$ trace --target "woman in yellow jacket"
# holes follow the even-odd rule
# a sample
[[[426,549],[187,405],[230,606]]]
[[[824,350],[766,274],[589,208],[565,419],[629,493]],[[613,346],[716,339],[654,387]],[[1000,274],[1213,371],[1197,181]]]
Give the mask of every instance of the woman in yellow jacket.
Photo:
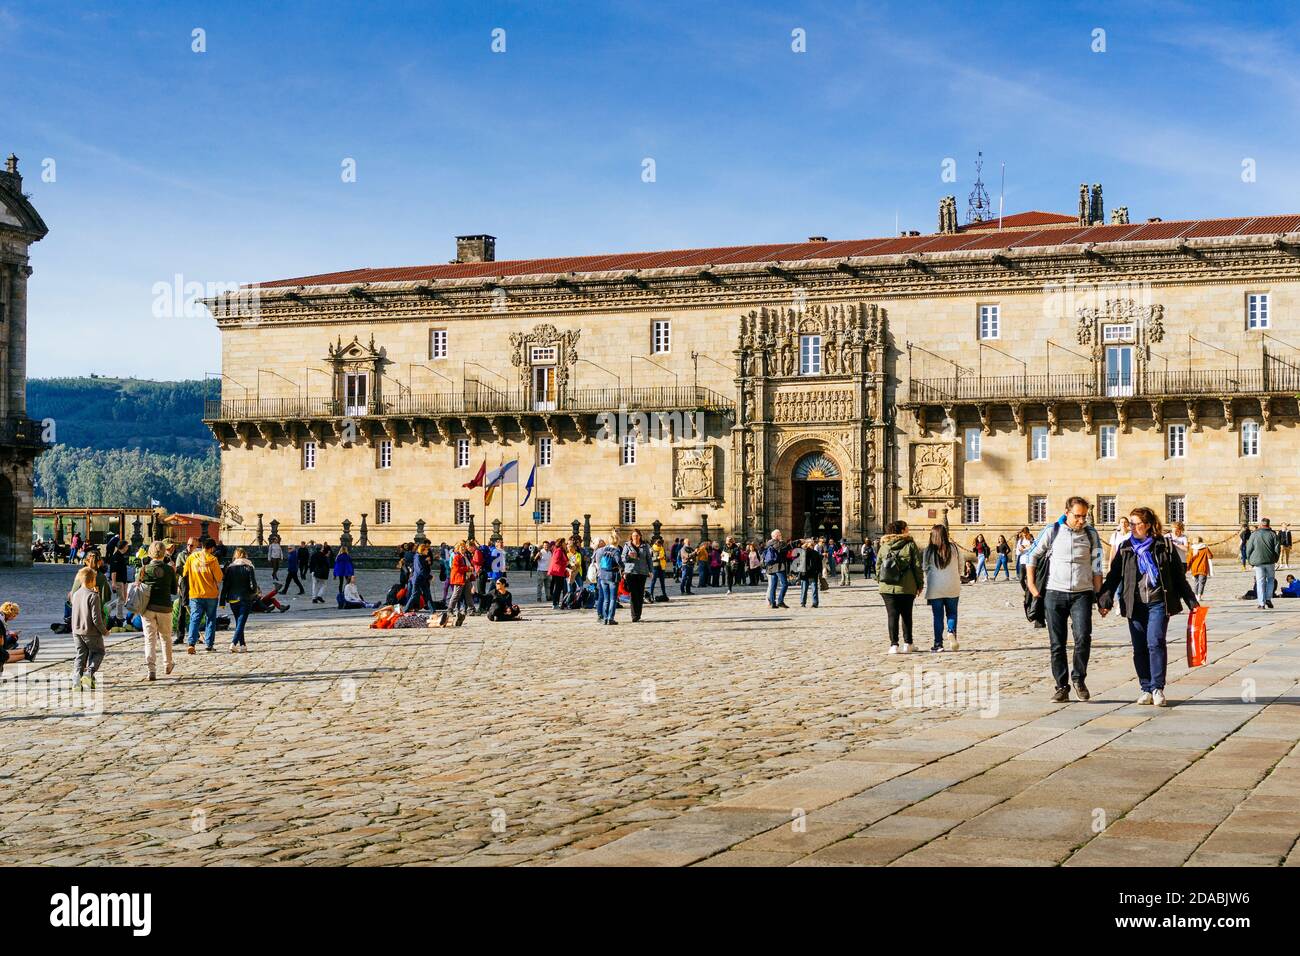
[[[649,592],[652,602],[656,581],[659,586],[663,602],[669,601],[666,591],[666,573],[669,567],[667,550],[665,550],[662,536],[656,536],[651,543],[651,553],[652,575],[649,587]]]

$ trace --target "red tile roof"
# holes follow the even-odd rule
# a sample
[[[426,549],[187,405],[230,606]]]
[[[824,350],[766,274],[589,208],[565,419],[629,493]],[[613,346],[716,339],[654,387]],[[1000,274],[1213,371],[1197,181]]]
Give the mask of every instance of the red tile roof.
[[[1034,210],[1004,216],[1000,221],[996,218],[959,227],[960,232],[1021,228],[1032,226],[1049,226],[1073,223],[1077,223],[1077,217],[1058,213]]]
[[[804,260],[1027,248],[1098,243],[1280,234],[1300,230],[1300,214],[1077,227],[1061,225],[1075,220],[1054,213],[1029,212],[1016,217],[1047,217],[1041,229],[999,229],[988,224],[956,234],[932,234],[872,239],[770,244],[662,251],[385,268],[365,268],[264,282],[263,288],[463,279],[491,279],[515,276],[561,276],[565,274],[741,264],[794,263]]]

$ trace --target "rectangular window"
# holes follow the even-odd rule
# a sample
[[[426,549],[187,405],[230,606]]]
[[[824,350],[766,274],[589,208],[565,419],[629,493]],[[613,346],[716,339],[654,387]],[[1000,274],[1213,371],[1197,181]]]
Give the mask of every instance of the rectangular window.
[[[1132,324],[1111,324],[1103,326],[1103,342],[1109,344],[1109,343],[1130,341],[1134,338],[1134,328]]]
[[[539,346],[535,346],[531,348],[530,356],[531,364],[553,364],[557,361],[558,355],[558,347],[554,346],[545,347]]]
[[[631,525],[635,524],[637,519],[636,504],[635,499],[627,498],[621,498],[619,502],[620,525]]]
[[[1105,526],[1116,524],[1117,519],[1117,506],[1116,497],[1112,495],[1099,495],[1097,501],[1097,519],[1100,525]]]
[[[1115,459],[1117,455],[1117,425],[1104,425],[1099,427],[1099,458],[1106,459]]]
[[[377,467],[381,469],[387,469],[392,467],[392,440],[384,439],[379,442],[378,446],[377,463]]]
[[[1171,524],[1175,522],[1186,522],[1186,516],[1185,495],[1166,495],[1166,523]]]
[[[963,522],[967,524],[977,524],[981,522],[980,501],[979,497],[965,497],[963,501]]]
[[[539,523],[544,524],[550,524],[551,520],[551,499],[538,499],[536,509]]]
[[[1000,305],[980,305],[979,310],[979,338],[983,340],[1000,338]]]
[[[470,501],[467,499],[454,499],[454,524],[459,525],[463,525],[468,523],[470,519]]]
[[[667,320],[655,320],[652,324],[652,353],[668,353],[671,349],[671,322]]]
[[[977,427],[965,429],[965,460],[968,462],[976,462],[981,460],[981,429]]]
[[[800,337],[800,375],[817,375],[822,373],[821,335],[805,335]]]
[[[383,525],[391,524],[391,500],[377,500],[375,506],[375,516],[376,524]]]
[[[1256,329],[1265,329],[1269,327],[1269,293],[1253,293],[1247,295],[1247,328],[1251,330]]]
[[[1031,460],[1048,460],[1048,426],[1032,426],[1031,431]]]
[[[1259,522],[1259,516],[1260,512],[1258,495],[1241,495],[1239,499],[1240,505],[1240,516],[1243,523],[1253,526]]]
[[[1047,497],[1043,495],[1035,495],[1029,497],[1028,522],[1031,525],[1041,525],[1046,523],[1047,519]]]
[[[302,469],[309,470],[315,469],[316,465],[317,451],[317,443],[314,441],[308,441],[303,443],[302,448]]]
[[[429,356],[430,359],[442,359],[448,357],[448,330],[444,329],[430,329]]]
[[[1167,442],[1169,458],[1182,458],[1186,457],[1186,425],[1169,425]]]
[[[621,465],[635,465],[637,460],[637,432],[630,432],[624,435],[621,447]]]
[[[455,447],[455,468],[465,468],[469,466],[470,455],[469,454],[469,439],[457,439]]]
[[[550,436],[541,436],[538,440],[538,465],[541,467],[551,467],[553,460],[553,438]]]
[[[302,500],[300,510],[301,524],[306,525],[314,525],[316,521],[316,504],[314,500]]]
[[[1258,422],[1253,420],[1244,420],[1241,424],[1241,455],[1247,457],[1257,457],[1260,453],[1260,426]]]

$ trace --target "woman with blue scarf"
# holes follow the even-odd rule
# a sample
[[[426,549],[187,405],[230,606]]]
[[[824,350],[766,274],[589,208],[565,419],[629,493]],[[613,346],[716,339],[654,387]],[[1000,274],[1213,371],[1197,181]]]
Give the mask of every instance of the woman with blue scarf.
[[[1184,601],[1188,608],[1196,608],[1199,603],[1186,577],[1185,569],[1177,551],[1163,535],[1159,519],[1150,508],[1140,507],[1130,512],[1131,534],[1116,546],[1109,570],[1098,596],[1098,605],[1103,616],[1108,613],[1118,594],[1121,615],[1128,620],[1136,670],[1141,690],[1137,703],[1166,706],[1165,687],[1167,664],[1166,634],[1170,617],[1182,612]]]

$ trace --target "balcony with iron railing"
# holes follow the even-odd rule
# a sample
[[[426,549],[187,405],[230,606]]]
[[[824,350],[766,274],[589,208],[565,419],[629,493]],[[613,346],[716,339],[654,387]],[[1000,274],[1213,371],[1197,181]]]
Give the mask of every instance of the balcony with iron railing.
[[[603,412],[731,411],[735,403],[713,390],[700,386],[639,386],[571,389],[552,400],[543,400],[526,391],[503,391],[482,387],[465,392],[431,393],[404,392],[394,397],[357,403],[321,398],[254,398],[206,400],[204,421],[310,420],[349,417],[426,417],[480,415],[524,415],[558,413],[597,414]]]
[[[0,446],[16,447],[27,449],[45,449],[51,444],[44,438],[43,422],[23,417],[0,418]]]
[[[1079,400],[1129,397],[1172,398],[1202,396],[1300,394],[1300,367],[1270,355],[1269,361],[1258,368],[1166,370],[1145,370],[1128,373],[1079,373],[991,376],[968,376],[914,379],[907,384],[905,405],[944,404],[970,402]]]

